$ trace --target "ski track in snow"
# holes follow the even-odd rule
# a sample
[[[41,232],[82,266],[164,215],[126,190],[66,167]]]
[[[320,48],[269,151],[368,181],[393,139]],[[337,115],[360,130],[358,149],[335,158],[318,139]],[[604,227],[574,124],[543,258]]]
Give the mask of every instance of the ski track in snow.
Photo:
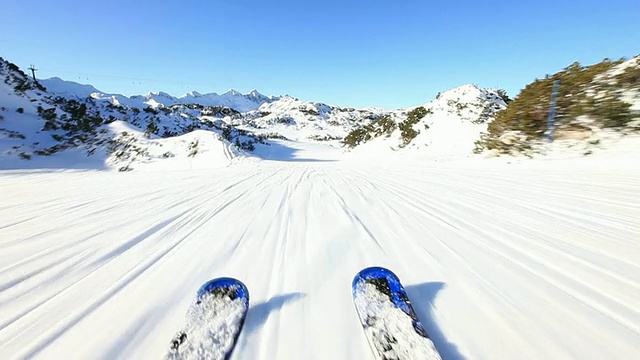
[[[0,353],[9,358],[130,358],[162,358],[200,284],[223,275],[243,280],[251,294],[251,306],[233,359],[374,359],[353,306],[350,285],[354,275],[364,267],[376,265],[390,268],[401,278],[422,322],[444,359],[633,358],[640,343],[640,170],[626,167],[614,172],[593,167],[563,167],[555,163],[534,167],[489,163],[485,166],[335,162],[273,162],[241,163],[215,171],[118,173],[73,171],[0,173]]]

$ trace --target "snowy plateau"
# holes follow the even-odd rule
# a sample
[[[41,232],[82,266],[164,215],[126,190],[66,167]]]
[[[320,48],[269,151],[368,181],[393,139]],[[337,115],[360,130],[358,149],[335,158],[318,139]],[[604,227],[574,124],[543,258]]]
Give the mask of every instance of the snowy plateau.
[[[258,92],[213,94],[189,93],[179,97],[160,92],[131,97],[104,93],[92,87],[52,78],[35,83],[14,65],[0,61],[0,239],[0,354],[6,359],[162,359],[198,288],[208,280],[222,276],[240,279],[251,292],[250,308],[232,359],[374,359],[353,305],[351,280],[363,267],[384,266],[398,274],[424,327],[444,360],[479,359],[632,359],[640,348],[640,138],[632,134],[621,136],[601,131],[590,149],[569,140],[557,141],[532,158],[474,153],[474,145],[495,113],[506,106],[496,90],[464,85],[441,93],[437,98],[420,105],[425,111],[413,126],[417,135],[407,144],[399,128],[383,131],[351,149],[342,145],[346,135],[385,116],[400,124],[414,109],[345,108],[283,96],[265,96]]]

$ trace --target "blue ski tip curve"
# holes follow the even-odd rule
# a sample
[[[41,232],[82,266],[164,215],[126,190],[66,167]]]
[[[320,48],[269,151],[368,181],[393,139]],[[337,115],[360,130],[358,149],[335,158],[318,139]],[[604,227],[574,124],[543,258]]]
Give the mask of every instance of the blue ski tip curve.
[[[249,292],[246,286],[240,281],[233,278],[224,277],[211,280],[202,285],[198,291],[196,297],[198,299],[200,299],[206,295],[210,294],[215,293],[216,290],[223,289],[232,291],[228,294],[233,295],[231,299],[241,298],[247,307],[249,303]]]
[[[376,283],[376,286],[381,286],[385,289],[381,291],[388,295],[390,300],[396,308],[400,309],[411,317],[415,331],[420,335],[424,337],[429,338],[425,330],[413,308],[406,292],[398,277],[391,270],[381,267],[376,266],[362,269],[355,277],[352,283],[352,293],[355,300],[358,290],[358,284],[365,282]]]
[[[362,270],[356,275],[352,283],[352,291],[355,293],[358,282],[365,281],[375,279],[386,279],[389,284],[390,289],[392,293],[404,292],[404,289],[398,277],[390,270],[383,267],[373,266],[375,267],[369,267]]]

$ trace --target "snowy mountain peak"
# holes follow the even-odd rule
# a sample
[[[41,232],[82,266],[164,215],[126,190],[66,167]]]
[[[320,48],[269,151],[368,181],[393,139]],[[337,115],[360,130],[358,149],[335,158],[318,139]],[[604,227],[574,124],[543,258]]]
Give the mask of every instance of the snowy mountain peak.
[[[465,100],[472,100],[482,96],[483,98],[486,93],[486,90],[480,88],[474,84],[466,84],[464,85],[458,86],[443,92],[438,95],[437,99],[456,100],[464,101]]]
[[[294,111],[306,113],[312,112],[316,113],[322,109],[327,112],[330,111],[330,106],[320,103],[303,101],[288,95],[285,95],[274,101],[264,103],[259,109],[264,112],[277,112],[281,113]]]
[[[155,91],[157,92],[152,92],[148,93],[146,97],[140,98],[144,104],[150,105],[154,107],[163,106],[170,106],[179,103],[178,99],[171,95],[165,92],[159,91]]]
[[[491,106],[501,108],[505,107],[506,104],[496,89],[489,89],[481,88],[473,84],[466,84],[448,90],[438,94],[435,99],[424,105],[426,107],[431,109],[437,113],[439,111],[450,112],[454,111],[462,118],[477,118],[477,111],[467,111],[474,108],[477,110],[482,110],[487,107]]]
[[[196,91],[191,91],[179,97],[176,97],[162,91],[154,91],[150,92],[145,95],[135,95],[128,97],[124,95],[105,93],[90,85],[81,84],[70,81],[66,81],[56,77],[40,80],[41,83],[50,93],[65,97],[74,97],[80,99],[92,98],[96,100],[109,102],[115,105],[125,105],[140,108],[144,108],[148,106],[156,107],[163,106],[170,106],[182,103],[185,104],[197,104],[205,106],[225,106],[241,112],[256,110],[263,104],[272,102],[281,98],[278,96],[266,96],[255,90],[253,90],[245,95],[233,89],[231,89],[221,95],[214,92],[212,93],[203,94]]]
[[[240,96],[244,95],[234,89],[230,89],[221,95],[232,96]]]
[[[196,91],[191,91],[179,97],[179,99],[190,98],[196,98],[203,97],[204,95]],[[209,95],[218,95],[215,93],[213,93]]]
[[[174,98],[173,96],[165,92],[159,91],[153,91],[155,92],[150,92],[146,95],[149,97],[153,96],[154,97],[161,97],[170,98]]]
[[[261,94],[255,90],[247,94],[243,94],[233,89],[231,89],[220,95],[216,93],[201,94],[195,91],[190,92],[179,98],[179,102],[186,103],[195,103],[206,106],[226,106],[241,112],[256,110],[263,104],[277,100],[280,97],[268,97]]]

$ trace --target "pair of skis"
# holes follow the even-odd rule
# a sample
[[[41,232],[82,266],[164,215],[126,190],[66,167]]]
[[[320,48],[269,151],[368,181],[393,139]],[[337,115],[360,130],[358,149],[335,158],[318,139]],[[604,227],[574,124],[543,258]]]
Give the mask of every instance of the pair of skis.
[[[370,267],[359,272],[353,280],[352,287],[354,303],[366,336],[377,360],[441,359],[414,310],[404,288],[396,275],[389,270],[381,267]],[[229,360],[243,326],[249,307],[249,293],[247,287],[238,280],[230,278],[220,278],[209,281],[198,290],[195,300],[188,309],[185,323],[172,341],[166,359],[202,359]]]

